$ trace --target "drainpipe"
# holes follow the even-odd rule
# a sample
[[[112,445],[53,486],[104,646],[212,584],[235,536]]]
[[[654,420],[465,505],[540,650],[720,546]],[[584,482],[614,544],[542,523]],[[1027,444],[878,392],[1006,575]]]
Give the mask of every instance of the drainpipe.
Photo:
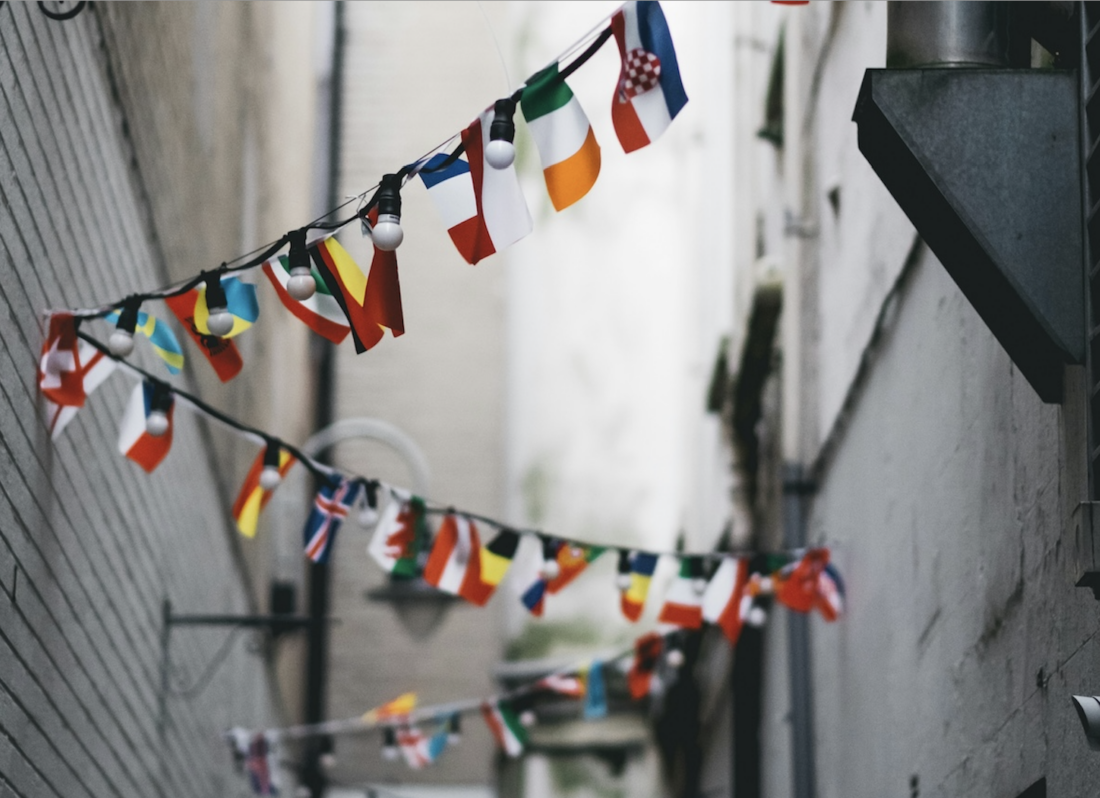
[[[924,0],[892,1],[888,3],[887,42],[887,68],[948,67],[1007,67],[1010,61],[1009,2],[928,2]]]
[[[789,676],[790,699],[791,703],[792,769],[793,798],[813,798],[816,794],[812,668],[808,614],[787,613]],[[783,501],[784,545],[789,549],[803,548],[806,543],[804,504],[806,497],[813,491],[813,485],[807,478],[802,465],[789,463],[784,466],[783,485]]]
[[[343,67],[346,34],[345,27],[346,6],[343,0],[337,0],[333,7],[333,35],[327,97],[323,93],[325,75],[321,75],[321,103],[327,100],[328,114],[318,114],[324,122],[318,135],[323,163],[317,164],[324,177],[319,195],[323,197],[324,211],[339,205],[339,179],[341,162],[340,141],[342,114]],[[330,567],[328,563],[310,563],[308,573],[308,615],[311,622],[308,628],[303,723],[316,724],[325,720],[328,658],[328,627],[325,619],[328,615],[331,595]],[[334,345],[312,335],[316,388],[314,418],[314,430],[326,429],[333,421],[335,414]],[[311,798],[323,798],[327,781],[321,762],[322,755],[331,752],[331,738],[317,737],[305,741],[301,779]],[[327,450],[319,453],[318,460],[327,461],[332,454]]]

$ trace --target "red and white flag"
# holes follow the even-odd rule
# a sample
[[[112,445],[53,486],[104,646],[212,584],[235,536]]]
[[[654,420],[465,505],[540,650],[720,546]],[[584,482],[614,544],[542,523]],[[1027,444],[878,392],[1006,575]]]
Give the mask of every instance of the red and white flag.
[[[85,396],[89,395],[113,373],[117,365],[116,361],[109,357],[88,342],[80,341],[78,351],[79,368],[77,373],[80,375]],[[56,440],[67,425],[77,414],[79,407],[71,405],[59,405],[47,399],[46,402],[45,417],[52,441]]]
[[[38,383],[41,392],[46,399],[56,405],[67,407],[82,407],[86,396],[81,373],[81,361],[75,319],[71,313],[54,313],[49,316],[47,335],[42,347],[38,370]]]
[[[424,580],[440,590],[460,596],[476,604],[482,593],[480,569],[480,540],[476,526],[470,518],[454,514],[447,514],[440,527],[423,573]]]
[[[152,409],[152,402],[155,386],[146,380],[135,386],[120,425],[119,449],[121,453],[138,464],[147,472],[152,473],[168,453],[172,444],[174,400],[166,412],[168,423],[167,431],[162,436],[154,436],[148,432],[146,421]]]
[[[671,585],[658,619],[660,623],[666,623],[689,629],[699,629],[703,623],[702,604],[702,594],[695,589],[696,575],[693,571],[691,558],[681,558],[679,573]]]
[[[721,628],[731,644],[736,644],[749,609],[751,609],[752,597],[746,591],[749,563],[748,558],[736,558],[730,557],[724,559],[712,577],[703,596],[702,611],[704,620],[717,625]]]

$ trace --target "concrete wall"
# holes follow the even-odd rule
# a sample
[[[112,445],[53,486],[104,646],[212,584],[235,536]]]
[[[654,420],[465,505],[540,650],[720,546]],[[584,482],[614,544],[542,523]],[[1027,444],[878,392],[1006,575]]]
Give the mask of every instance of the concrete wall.
[[[274,46],[310,17],[303,7],[285,28],[278,14],[257,7],[98,3],[67,23],[48,20],[33,4],[5,4],[0,13],[0,272],[5,287],[0,337],[4,376],[0,408],[0,587],[0,793],[15,795],[237,795],[246,787],[232,771],[220,732],[232,724],[262,724],[277,721],[268,667],[236,638],[206,688],[186,697],[169,697],[162,727],[159,709],[161,602],[170,597],[178,611],[245,612],[256,605],[250,586],[262,587],[262,555],[241,556],[227,511],[241,476],[214,456],[206,426],[184,411],[177,412],[174,450],[151,477],[116,453],[117,421],[133,383],[118,373],[97,391],[57,443],[51,444],[38,414],[34,375],[41,338],[38,315],[45,308],[82,307],[164,284],[273,237],[303,208],[273,192],[277,161],[293,176],[308,180],[309,172],[294,161],[297,127],[289,124],[278,140],[261,132],[279,110],[270,100],[272,84],[294,70],[292,56],[267,71],[257,67],[275,60]],[[174,692],[195,683],[226,638],[227,631],[194,629],[174,634],[169,685]],[[245,353],[255,371],[235,385],[236,408],[252,403],[265,376],[261,346]],[[210,387],[200,355],[187,346],[190,365],[178,385]],[[163,368],[140,341],[135,360],[153,370]],[[249,414],[267,420],[279,402]],[[106,336],[107,325],[93,322],[87,329]]]
[[[785,144],[771,190],[756,207],[769,219],[795,220],[779,242],[768,242],[785,268],[781,392],[767,424],[783,430],[783,459],[810,465],[820,481],[809,508],[808,539],[831,546],[848,586],[848,614],[836,624],[811,621],[818,795],[964,795],[1013,798],[1044,776],[1050,795],[1093,795],[1100,764],[1088,751],[1069,699],[1100,681],[1093,638],[1099,609],[1089,593],[1074,587],[1072,508],[1082,497],[1081,464],[1085,455],[1080,369],[1069,371],[1065,406],[1043,405],[933,255],[923,245],[857,150],[851,114],[864,69],[884,64],[885,4],[855,2],[813,4],[782,10],[787,30]],[[779,608],[768,622],[765,679],[765,796],[791,795],[785,611]]]

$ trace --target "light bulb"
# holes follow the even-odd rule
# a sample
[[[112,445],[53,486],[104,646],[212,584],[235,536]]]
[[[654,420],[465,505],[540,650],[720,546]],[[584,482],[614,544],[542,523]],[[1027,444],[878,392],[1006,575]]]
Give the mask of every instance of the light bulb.
[[[515,157],[515,148],[513,142],[502,139],[490,141],[486,146],[485,151],[485,159],[491,167],[498,170],[505,169],[513,164]]]
[[[629,589],[632,581],[630,573],[619,573],[616,577],[616,586],[621,591],[625,591]]]
[[[757,606],[753,606],[749,611],[745,620],[746,624],[752,627],[759,628],[765,624],[767,617],[766,611],[761,607]]]
[[[535,725],[537,721],[537,716],[533,710],[526,710],[519,715],[519,722],[525,727],[531,727]]]
[[[484,150],[485,159],[491,167],[498,170],[508,168],[515,160],[515,148],[513,143],[515,134],[515,126],[513,120],[516,107],[515,101],[510,98],[504,98],[497,101],[494,106],[494,117],[490,127],[490,140]]]
[[[207,326],[211,334],[219,337],[223,337],[232,331],[234,324],[234,318],[225,306],[221,307],[213,307],[209,308],[209,315],[207,321]]]
[[[291,297],[300,302],[305,301],[312,297],[316,291],[316,282],[309,267],[296,267],[291,269],[290,275],[287,285],[287,290]]]
[[[674,648],[669,651],[666,657],[666,663],[671,667],[677,669],[681,667],[684,662],[684,654],[680,649]]]
[[[271,491],[278,487],[282,480],[282,476],[280,473],[278,466],[270,465],[265,465],[263,468],[259,477],[259,483],[262,489],[266,491]]]
[[[557,578],[561,572],[560,566],[556,559],[554,560],[545,560],[542,565],[541,569],[541,573],[544,579],[551,581]]]
[[[158,409],[152,409],[146,418],[146,431],[151,435],[155,437],[160,437],[167,433],[169,426],[169,421],[165,411]]]
[[[364,504],[359,513],[358,517],[360,525],[367,527],[371,527],[375,525],[379,518],[379,514],[376,508],[372,507],[368,504]]]
[[[330,752],[325,752],[320,755],[318,762],[322,769],[327,770],[331,770],[335,768],[337,761],[336,755]]]
[[[125,330],[116,328],[111,334],[108,342],[109,348],[112,354],[118,357],[126,357],[132,353],[134,345],[133,333]]]
[[[691,585],[695,594],[702,595],[706,592],[708,581],[702,577],[697,577],[692,579]]]
[[[395,746],[390,746],[388,745],[383,747],[382,752],[383,758],[388,761],[395,761],[399,756],[399,749]]]
[[[379,250],[388,251],[396,250],[403,241],[403,231],[400,224],[400,216],[393,214],[378,215],[378,222],[373,226],[372,237],[373,243]]]

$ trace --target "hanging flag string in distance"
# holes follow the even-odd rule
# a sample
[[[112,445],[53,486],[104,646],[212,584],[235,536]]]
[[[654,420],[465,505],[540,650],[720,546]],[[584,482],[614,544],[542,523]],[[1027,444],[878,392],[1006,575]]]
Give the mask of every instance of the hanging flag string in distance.
[[[373,496],[381,487],[386,490],[392,501],[407,501],[410,495],[408,490],[360,475],[349,474],[312,458],[296,446],[265,431],[242,422],[217,409],[190,393],[175,387],[147,371],[111,354],[107,345],[79,330],[77,336],[136,377],[168,390],[184,405],[213,419],[258,445],[272,444],[281,448],[299,461],[317,478],[335,485],[342,480],[361,484]],[[457,515],[498,530],[509,530],[517,534],[542,539],[552,538],[577,549],[600,549],[614,545],[579,540],[575,538],[551,535],[544,531],[532,528],[521,528],[481,514],[457,509],[453,506],[436,505],[424,501],[423,506],[425,514],[438,516]],[[729,558],[759,555],[770,553],[744,549],[733,549],[721,552],[712,551],[692,553],[673,550],[634,549],[635,559],[654,557],[696,558],[721,562]],[[790,557],[792,552],[776,552],[772,554]]]

